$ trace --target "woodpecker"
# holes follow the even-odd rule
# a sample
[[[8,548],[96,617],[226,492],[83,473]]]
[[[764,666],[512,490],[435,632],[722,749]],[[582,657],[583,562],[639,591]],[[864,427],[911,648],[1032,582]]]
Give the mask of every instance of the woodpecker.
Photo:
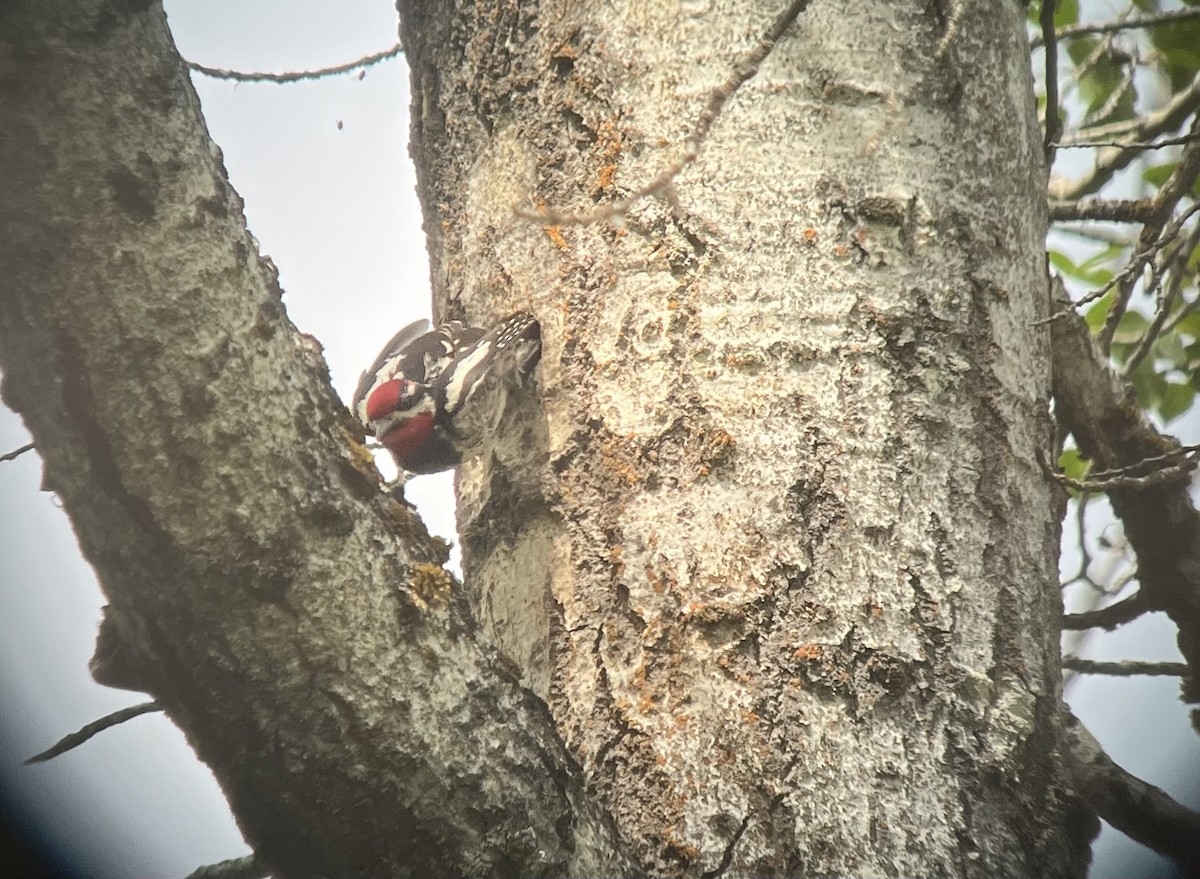
[[[450,469],[477,453],[485,440],[499,429],[511,393],[526,385],[541,356],[540,324],[528,313],[517,312],[488,328],[471,327],[457,320],[434,327],[425,319],[407,326],[388,342],[373,364],[363,374],[354,393],[352,409],[367,431],[376,436],[391,453],[400,469],[418,475]]]

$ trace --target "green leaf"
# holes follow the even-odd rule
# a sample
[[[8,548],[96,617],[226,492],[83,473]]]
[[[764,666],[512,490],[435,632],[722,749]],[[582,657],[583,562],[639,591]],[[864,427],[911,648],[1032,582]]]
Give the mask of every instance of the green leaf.
[[[1136,87],[1127,78],[1128,55],[1116,53],[1110,46],[1106,48],[1096,36],[1085,36],[1069,40],[1066,44],[1066,53],[1077,68],[1088,59],[1092,59],[1085,72],[1077,81],[1077,92],[1086,104],[1085,118],[1093,122],[1103,121],[1096,114],[1109,103],[1118,88],[1122,89],[1120,97],[1103,115],[1104,120],[1118,121],[1132,118],[1136,95]],[[1098,49],[1100,54],[1094,57]]]
[[[1143,409],[1149,409],[1157,410],[1162,402],[1167,392],[1167,380],[1153,369],[1148,360],[1143,360],[1129,377],[1138,397],[1139,402]]]
[[[1145,316],[1138,312],[1130,310],[1123,314],[1112,339],[1115,344],[1133,344],[1139,342],[1144,334],[1149,322]]]
[[[1079,12],[1077,0],[1060,0],[1056,4],[1055,8],[1054,23],[1056,28],[1061,28],[1078,22]]]
[[[1103,286],[1113,277],[1113,273],[1106,268],[1096,268],[1097,263],[1104,260],[1111,259],[1106,250],[1090,258],[1084,264],[1076,265],[1072,260],[1060,251],[1048,251],[1048,257],[1053,267],[1063,274],[1097,287]],[[1122,249],[1117,247],[1118,252]]]
[[[1110,290],[1088,308],[1084,316],[1086,323],[1093,334],[1098,334],[1104,325],[1114,297],[1114,292]]]
[[[1190,84],[1200,69],[1200,20],[1174,22],[1169,25],[1149,29],[1148,33],[1151,43],[1160,54],[1162,71],[1169,80],[1172,91],[1178,91]]]
[[[1195,398],[1196,390],[1189,383],[1167,382],[1158,409],[1159,413],[1165,422],[1169,422],[1190,409]]]
[[[1143,172],[1143,179],[1147,182],[1156,187],[1161,187],[1170,177],[1174,171],[1176,166],[1175,162],[1168,163],[1147,167]]]
[[[1200,340],[1200,312],[1194,312],[1181,319],[1176,326],[1176,331],[1185,333],[1195,339]]]
[[[1184,345],[1182,337],[1178,332],[1174,330],[1168,333],[1161,333],[1155,342],[1152,356],[1157,360],[1167,360],[1173,369],[1182,370],[1188,370],[1191,358]]]

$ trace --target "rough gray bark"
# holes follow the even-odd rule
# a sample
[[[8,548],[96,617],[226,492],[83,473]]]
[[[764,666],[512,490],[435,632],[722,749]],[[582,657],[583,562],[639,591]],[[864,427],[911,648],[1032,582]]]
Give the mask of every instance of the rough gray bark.
[[[229,184],[158,3],[34,1],[0,4],[0,163],[6,182],[0,205],[0,363],[5,401],[22,415],[45,462],[45,485],[59,495],[110,602],[97,672],[152,693],[215,772],[251,845],[279,876],[518,876],[616,875],[625,870],[609,824],[582,798],[577,772],[539,703],[514,683],[476,643],[439,547],[413,515],[381,494],[359,432],[333,393],[319,352],[287,321],[272,265],[260,259]]]
[[[542,227],[513,218],[513,206],[591,207],[641,186],[667,163],[709,95],[779,10],[744,0],[673,4],[420,4],[401,1],[402,33],[414,80],[414,141],[437,299],[443,316],[493,317],[520,306],[543,320],[544,423],[513,447],[460,472],[460,524],[468,589],[489,633],[548,704],[569,747],[583,761],[591,793],[612,813],[646,869],[658,875],[1082,875],[1086,860],[1060,758],[1057,559],[1059,502],[1038,465],[1050,449],[1048,301],[1044,267],[1045,181],[1019,3],[967,4],[943,54],[944,12],[936,5],[815,2],[729,106],[696,164],[678,180],[676,208],[647,200],[616,226]]]

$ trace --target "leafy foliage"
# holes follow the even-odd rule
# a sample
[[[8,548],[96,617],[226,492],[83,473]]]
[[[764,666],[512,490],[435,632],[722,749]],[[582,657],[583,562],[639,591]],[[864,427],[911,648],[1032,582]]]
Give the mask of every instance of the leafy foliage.
[[[1074,229],[1078,237],[1055,236],[1048,256],[1053,270],[1063,277],[1076,300],[1088,303],[1082,310],[1089,327],[1136,390],[1140,404],[1166,424],[1192,409],[1200,383],[1200,289],[1196,286],[1200,236],[1194,217],[1172,232],[1168,221],[1149,231],[1160,237],[1148,259],[1138,252],[1148,239],[1137,223],[1094,223]],[[1068,0],[1055,4],[1055,28],[1063,34],[1058,47],[1060,92],[1063,96],[1064,143],[1083,142],[1141,144],[1186,133],[1190,116],[1200,108],[1200,98],[1184,108],[1174,125],[1155,130],[1146,126],[1150,114],[1186,97],[1200,73],[1200,18],[1158,20],[1164,12],[1157,0],[1136,0],[1124,11]],[[1130,148],[1117,164],[1098,151],[1092,154],[1098,168],[1106,161],[1123,173],[1090,174],[1076,150],[1060,164],[1062,176],[1083,181],[1086,195],[1151,204],[1169,186],[1185,193],[1173,206],[1177,218],[1200,197],[1200,180],[1185,169],[1187,180],[1180,177],[1180,158],[1186,143],[1159,149]],[[1032,37],[1040,38],[1041,2],[1034,2],[1028,11]],[[1089,25],[1136,20],[1148,25],[1096,32]],[[1109,326],[1114,307],[1122,314],[1115,327]],[[1183,8],[1200,6],[1200,0],[1190,0]]]

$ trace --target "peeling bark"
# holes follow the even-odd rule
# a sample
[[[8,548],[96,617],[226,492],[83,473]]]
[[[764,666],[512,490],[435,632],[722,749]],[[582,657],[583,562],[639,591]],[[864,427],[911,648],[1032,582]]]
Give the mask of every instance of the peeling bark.
[[[1087,853],[1065,827],[1073,799],[1060,760],[1056,497],[1037,464],[1050,445],[1048,299],[1044,272],[1045,182],[1020,7],[1012,3],[967,7],[941,54],[944,21],[935,6],[812,4],[725,111],[696,163],[677,180],[674,205],[644,200],[618,226],[542,227],[513,218],[514,205],[584,210],[638,189],[670,162],[707,97],[779,10],[737,0],[676,4],[400,4],[405,51],[413,70],[413,142],[440,313],[480,320],[524,307],[543,321],[543,420],[523,439],[459,473],[459,511],[468,591],[491,637],[545,700],[597,797],[653,875],[1083,875]]]

